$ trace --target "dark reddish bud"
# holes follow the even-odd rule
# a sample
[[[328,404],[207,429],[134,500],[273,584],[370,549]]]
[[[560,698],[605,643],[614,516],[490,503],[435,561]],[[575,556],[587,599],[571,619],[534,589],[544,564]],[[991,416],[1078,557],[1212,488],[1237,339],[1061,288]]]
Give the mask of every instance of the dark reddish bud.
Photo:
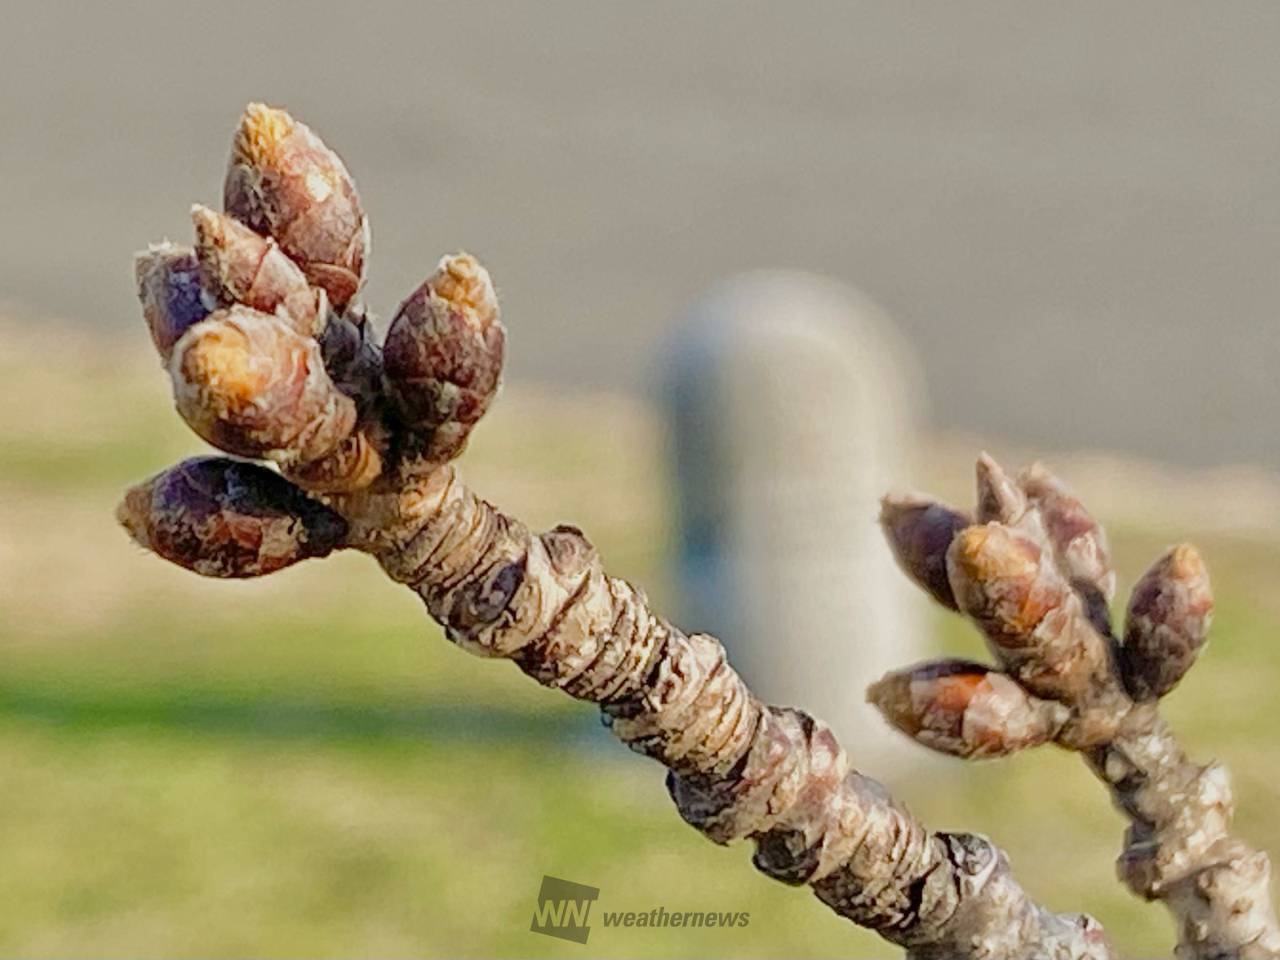
[[[162,358],[167,361],[174,345],[188,328],[206,318],[218,302],[202,288],[199,263],[193,250],[166,242],[152,246],[135,257],[135,272],[138,296],[143,308],[144,317],[156,347]]]
[[[343,308],[362,286],[369,243],[368,225],[353,181],[341,160],[305,125],[294,120],[286,111],[252,103],[245,111],[236,133],[224,188],[224,210],[256,232],[276,238],[284,252],[298,264],[313,285],[323,288],[336,308]]]
[[[1040,514],[1047,536],[1053,547],[1061,569],[1077,588],[1096,594],[1104,602],[1111,601],[1115,591],[1115,576],[1105,531],[1073,493],[1056,477],[1042,465],[1037,463],[1026,469],[1021,476],[1020,483],[1031,503]]]
[[[981,758],[1002,756],[1049,741],[1062,726],[1068,714],[1063,706],[1033,697],[1009,676],[969,661],[950,659],[919,664],[887,675],[869,688],[868,698],[894,727],[933,750],[960,757]]]
[[[952,541],[959,532],[972,524],[972,516],[926,497],[908,495],[884,497],[879,522],[897,562],[910,579],[925,590],[938,602],[954,610],[957,606],[948,575],[946,557]]]
[[[274,239],[262,236],[230,217],[196,204],[191,210],[196,236],[196,254],[200,264],[202,284],[211,295],[218,298],[220,307],[238,303],[266,313],[279,313],[299,334],[310,335],[317,333],[325,314],[325,295],[311,287],[302,271],[281,249]]]
[[[346,522],[333,511],[307,497],[302,491],[268,468],[224,458],[212,457],[187,460],[129,490],[117,511],[117,519],[137,542],[168,561],[207,577],[244,578],[267,574],[308,558],[324,556],[341,546],[346,533]]]
[[[1172,548],[1151,567],[1134,588],[1129,604],[1121,653],[1121,666],[1126,687],[1136,700],[1151,700],[1164,696],[1174,688],[1191,667],[1207,640],[1214,604],[1208,573],[1201,557],[1194,547],[1184,544]]]
[[[428,457],[446,460],[460,453],[468,434],[488,408],[499,388],[506,335],[498,318],[498,305],[488,273],[472,256],[463,253],[443,258],[432,277],[403,302],[392,322],[383,350],[383,362],[391,398],[409,428],[429,436]]]

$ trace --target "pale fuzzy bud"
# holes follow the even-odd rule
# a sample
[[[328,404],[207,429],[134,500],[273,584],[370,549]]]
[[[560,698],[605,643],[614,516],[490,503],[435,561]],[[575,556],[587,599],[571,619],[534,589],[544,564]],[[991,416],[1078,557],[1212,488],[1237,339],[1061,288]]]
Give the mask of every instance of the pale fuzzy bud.
[[[408,428],[429,436],[427,456],[445,461],[461,452],[470,431],[487,410],[499,389],[506,334],[498,318],[497,300],[487,270],[468,254],[461,253],[443,258],[431,277],[403,302],[392,321],[383,349],[384,368],[391,398]]]
[[[130,489],[117,510],[117,517],[136,542],[172,563],[208,577],[243,578],[265,575],[308,558],[325,556],[343,544],[347,525],[338,514],[305,496],[299,489],[266,467],[217,457],[189,459]]]
[[[1068,713],[1063,706],[1034,698],[1009,676],[970,661],[949,659],[919,664],[888,674],[869,688],[868,700],[876,706],[889,723],[918,742],[940,752],[966,758],[1002,757],[1049,741],[1063,725]]]
[[[948,575],[946,559],[951,542],[959,532],[973,523],[971,516],[927,497],[916,495],[886,496],[881,503],[880,524],[898,564],[908,577],[941,604],[954,610],[957,606]]]
[[[1136,700],[1158,699],[1171,691],[1191,667],[1206,642],[1214,604],[1207,568],[1195,547],[1186,544],[1172,547],[1143,576],[1133,590],[1128,607],[1121,658],[1122,671],[1126,687]]]
[[[199,260],[203,287],[225,307],[238,303],[266,313],[279,313],[298,333],[309,335],[317,333],[325,313],[325,295],[310,286],[301,269],[281,249],[275,239],[262,236],[230,217],[200,205],[191,208],[196,237],[196,254]]]
[[[235,136],[224,188],[224,209],[258,233],[274,237],[288,256],[297,262],[312,284],[323,288],[336,308],[343,308],[362,286],[369,243],[368,225],[354,183],[342,161],[307,126],[294,120],[287,112],[257,103],[247,106]]]
[[[1105,603],[1114,597],[1116,580],[1105,531],[1069,489],[1043,465],[1036,463],[1021,473],[1020,484],[1031,503],[1040,514],[1048,537],[1054,548],[1060,567],[1075,586],[1095,591]]]
[[[177,409],[196,433],[219,448],[235,455],[266,458],[287,464],[307,463],[331,453],[354,432],[357,417],[355,403],[337,390],[324,367],[317,341],[299,334],[277,316],[238,306],[218,311],[189,330],[174,348],[170,369]]]
[[[152,339],[162,358],[167,361],[175,344],[188,328],[206,318],[219,304],[202,286],[199,262],[193,250],[166,242],[152,246],[135,257],[135,272],[137,292]]]

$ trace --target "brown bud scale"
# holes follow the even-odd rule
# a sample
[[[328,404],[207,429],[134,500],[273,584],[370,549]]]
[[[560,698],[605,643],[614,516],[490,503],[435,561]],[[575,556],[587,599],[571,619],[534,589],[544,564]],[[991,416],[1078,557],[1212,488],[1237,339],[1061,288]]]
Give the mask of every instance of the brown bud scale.
[[[218,304],[203,288],[199,262],[193,250],[166,242],[152,246],[135,257],[135,273],[138,295],[146,322],[154,343],[163,360],[168,361],[175,344],[190,327],[206,318]]]
[[[1147,700],[1162,697],[1173,689],[1194,663],[1208,636],[1214,602],[1206,566],[1195,547],[1185,544],[1170,549],[1151,567],[1134,588],[1128,608],[1121,658],[1121,664],[1125,685],[1136,700]]]
[[[1003,756],[1049,741],[1065,721],[1067,712],[1063,706],[1032,697],[1010,677],[971,661],[949,659],[919,664],[888,674],[869,689],[868,698],[894,727],[933,750],[965,758],[985,758]]]
[[[895,558],[903,571],[938,602],[955,611],[957,605],[948,574],[946,558],[951,544],[959,532],[973,523],[971,516],[939,502],[918,495],[886,496],[882,501],[880,523]]]
[[[390,397],[409,428],[429,435],[427,456],[444,461],[459,454],[471,429],[489,407],[499,388],[506,334],[499,320],[497,301],[487,271],[472,256],[463,253],[443,258],[433,275],[402,303],[392,322],[382,354]]]
[[[288,464],[311,462],[327,455],[349,437],[357,424],[355,403],[337,390],[324,368],[318,343],[297,333],[278,317],[240,306],[219,311],[190,329],[175,347],[170,367],[176,405],[181,415],[199,435],[224,451],[241,456],[265,458]]]
[[[369,243],[368,225],[353,181],[339,157],[305,125],[294,120],[286,111],[252,103],[245,111],[236,134],[224,186],[224,209],[259,234],[274,236],[287,255],[297,262],[312,284],[324,289],[335,307],[344,307],[362,286]]]
[[[117,511],[117,518],[139,544],[171,562],[207,577],[244,578],[268,574],[304,559],[325,556],[342,544],[347,525],[338,514],[309,498],[286,480],[265,467],[218,457],[189,459],[129,490]]]
[[[266,313],[279,313],[299,334],[312,335],[318,332],[325,308],[325,295],[310,287],[303,272],[280,248],[274,239],[262,236],[230,217],[198,204],[191,209],[196,235],[196,253],[200,263],[202,285],[223,307],[238,303]]]

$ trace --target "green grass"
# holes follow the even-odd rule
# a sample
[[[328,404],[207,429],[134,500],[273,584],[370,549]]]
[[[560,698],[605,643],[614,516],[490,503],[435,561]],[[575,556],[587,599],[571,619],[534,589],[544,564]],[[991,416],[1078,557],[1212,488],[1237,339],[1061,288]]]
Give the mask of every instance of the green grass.
[[[716,848],[680,822],[665,794],[661,769],[613,744],[591,710],[538,688],[508,665],[482,661],[446,645],[411,595],[390,585],[365,558],[343,556],[251,583],[211,583],[169,568],[130,545],[110,518],[119,487],[199,447],[172,417],[155,364],[134,354],[85,346],[57,363],[34,348],[13,348],[0,361],[0,784],[0,955],[47,956],[886,956],[886,945],[831,914],[809,894],[771,882],[750,869],[748,847]],[[569,402],[516,394],[485,425],[464,468],[480,489],[537,525],[572,519],[587,528],[615,570],[642,582],[662,601],[670,539],[667,504],[652,477],[663,457],[661,439],[646,416],[614,401]],[[1054,909],[1093,911],[1126,954],[1166,954],[1173,931],[1162,910],[1130,899],[1112,878],[1122,823],[1076,758],[1046,749],[993,765],[937,762],[893,788],[934,827],[986,832],[1006,848],[1025,883]],[[1205,543],[1221,599],[1214,644],[1188,684],[1169,699],[1170,714],[1198,755],[1221,757],[1235,772],[1243,833],[1271,849],[1280,849],[1277,719],[1280,548],[1270,541],[1217,538]],[[544,872],[601,887],[599,910],[750,911],[745,930],[593,929],[587,949],[529,933],[532,908]],[[1117,524],[1117,555],[1129,581],[1163,544],[1160,535]],[[981,644],[957,619],[938,617],[938,648],[981,655]],[[29,412],[36,396],[52,413],[36,423]]]

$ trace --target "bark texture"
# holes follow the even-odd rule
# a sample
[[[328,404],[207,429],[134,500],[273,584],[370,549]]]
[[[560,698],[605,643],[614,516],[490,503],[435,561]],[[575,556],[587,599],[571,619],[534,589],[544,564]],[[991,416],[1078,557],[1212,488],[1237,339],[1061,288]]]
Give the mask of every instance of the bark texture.
[[[640,589],[608,574],[583,532],[566,525],[536,534],[465,487],[451,464],[498,392],[505,340],[489,273],[467,253],[446,257],[396,313],[384,350],[357,295],[363,277],[368,231],[354,186],[336,154],[284,112],[253,104],[239,126],[226,183],[226,215],[196,209],[197,248],[156,247],[138,259],[139,292],[145,317],[171,377],[177,410],[200,435],[227,453],[274,462],[283,473],[223,457],[181,463],[128,492],[118,516],[137,541],[170,561],[211,577],[257,576],[340,547],[366,551],[394,580],[415,591],[452,641],[481,656],[508,659],[540,683],[596,705],[622,742],[668,767],[668,790],[683,819],[717,843],[751,839],[757,868],[784,883],[809,886],[830,908],[921,958],[1104,958],[1112,955],[1099,926],[1089,916],[1052,913],[1034,903],[1014,878],[1004,853],[980,835],[931,832],[853,765],[826,725],[801,710],[764,704],[746,687],[714,637],[684,633],[652,610]],[[885,501],[884,526],[903,568],[937,600],[972,617],[989,640],[997,666],[949,660],[892,674],[870,692],[893,722],[922,743],[961,756],[995,756],[1052,740],[1084,754],[1134,822],[1122,865],[1133,889],[1168,903],[1183,923],[1182,952],[1195,957],[1275,955],[1277,939],[1267,896],[1267,860],[1227,835],[1231,803],[1221,769],[1195,767],[1184,758],[1151,703],[1135,704],[1128,691],[1168,685],[1167,651],[1188,667],[1208,625],[1203,593],[1183,555],[1159,567],[1131,611],[1132,657],[1122,658],[1105,610],[1114,582],[1102,530],[1064,487],[1043,470],[1014,481],[987,457],[980,461],[978,518],[919,497]]]
[[[1013,879],[1003,854],[982,836],[930,833],[874,781],[857,773],[827,727],[801,711],[762,705],[728,663],[721,643],[705,634],[687,635],[651,610],[640,590],[604,572],[597,554],[580,531],[567,526],[536,535],[462,485],[453,468],[406,461],[389,490],[346,496],[333,505],[351,523],[350,544],[374,555],[392,578],[413,588],[453,641],[482,656],[508,658],[541,683],[600,706],[607,724],[630,747],[669,767],[668,788],[683,818],[719,844],[751,837],[758,869],[786,883],[809,885],[832,909],[922,956],[1107,956],[1100,930],[1088,917],[1055,915],[1038,908]]]

